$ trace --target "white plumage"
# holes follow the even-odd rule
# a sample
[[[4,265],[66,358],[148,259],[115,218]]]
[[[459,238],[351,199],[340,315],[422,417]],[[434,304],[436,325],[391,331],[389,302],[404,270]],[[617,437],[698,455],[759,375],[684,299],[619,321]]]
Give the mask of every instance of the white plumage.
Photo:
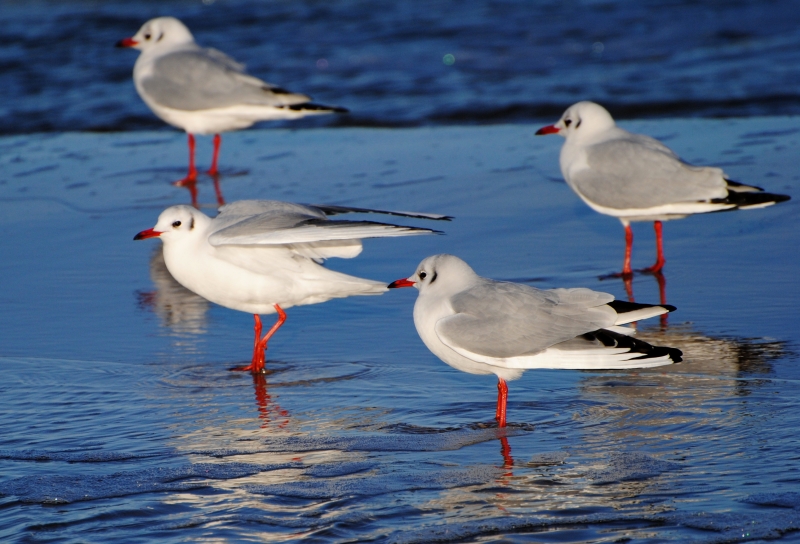
[[[692,166],[684,162],[671,150],[660,142],[646,135],[635,134],[618,127],[609,113],[599,104],[583,101],[569,107],[556,124],[541,128],[537,133],[541,135],[557,133],[566,139],[560,154],[560,167],[566,182],[584,202],[597,212],[619,218],[626,230],[626,255],[622,274],[631,274],[630,259],[632,236],[630,221],[655,221],[658,261],[647,271],[658,272],[664,265],[661,221],[682,218],[689,215],[734,209],[759,208],[789,199],[789,196],[765,193],[763,189],[730,181],[722,169],[714,167]]]
[[[645,368],[667,365],[681,360],[680,350],[653,346],[629,337],[634,330],[620,325],[673,311],[674,307],[617,302],[612,295],[583,288],[541,290],[522,284],[496,281],[478,276],[464,261],[455,256],[442,254],[429,257],[422,261],[411,277],[391,283],[389,287],[417,287],[419,294],[414,307],[414,322],[421,339],[432,352],[450,366],[471,374],[496,374],[499,380],[497,417],[502,427],[505,423],[505,381],[519,378],[524,370],[540,368],[591,370]]]
[[[403,236],[434,233],[434,230],[365,221],[335,221],[329,219],[324,207],[316,207],[277,201],[238,201],[222,207],[218,216],[212,219],[193,207],[182,205],[170,207],[161,213],[155,226],[136,235],[136,240],[158,237],[163,241],[164,260],[168,270],[180,284],[206,299],[225,307],[254,314],[256,321],[256,346],[251,370],[260,371],[263,367],[263,353],[267,341],[260,339],[260,314],[278,313],[284,319],[283,309],[293,306],[318,303],[332,299],[358,295],[377,295],[387,291],[384,283],[348,275],[325,268],[320,263],[323,259],[332,257],[353,258],[362,251],[361,238]],[[381,211],[335,207],[338,213],[345,211]]]
[[[183,182],[195,181],[193,134],[216,134],[213,159],[210,174],[216,174],[221,132],[246,128],[258,121],[296,119],[304,116],[347,111],[342,108],[313,104],[307,95],[293,93],[247,74],[244,66],[218,50],[199,47],[186,26],[175,17],[160,17],[147,21],[133,37],[118,41],[117,46],[137,49],[141,52],[134,66],[133,77],[137,92],[150,109],[162,120],[189,133],[190,165],[189,173]]]

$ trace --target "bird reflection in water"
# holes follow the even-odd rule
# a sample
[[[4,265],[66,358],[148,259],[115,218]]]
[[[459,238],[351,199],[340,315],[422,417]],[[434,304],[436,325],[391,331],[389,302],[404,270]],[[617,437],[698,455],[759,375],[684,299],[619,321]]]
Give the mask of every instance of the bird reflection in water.
[[[191,205],[197,209],[201,209],[198,198],[199,193],[197,185],[197,179],[189,181],[181,180],[173,183],[177,186],[186,188],[189,191],[191,200]],[[220,176],[219,172],[213,173],[207,173],[212,179],[218,207],[225,204],[224,196],[223,196],[220,185]]]
[[[162,251],[160,247],[153,252],[150,261],[150,277],[156,289],[152,291],[137,291],[137,297],[140,308],[152,311],[160,317],[163,327],[169,330],[173,336],[184,337],[188,334],[199,335],[207,331],[206,314],[210,305],[205,299],[183,287],[172,277],[165,265]],[[279,406],[268,392],[267,373],[257,373],[252,375],[258,418],[261,422],[261,428],[285,428],[289,422],[289,412]],[[178,343],[184,350],[191,345],[190,351],[197,352],[196,346],[182,340]]]
[[[258,417],[261,421],[261,429],[273,428],[285,429],[289,422],[289,412],[281,407],[274,401],[269,393],[267,384],[266,373],[253,373],[252,376],[255,393],[255,397],[258,413]]]
[[[598,279],[602,280],[621,278],[628,298],[628,302],[636,302],[633,289],[633,282],[634,274],[618,274],[603,275]],[[666,279],[662,270],[653,272],[651,271],[644,272],[644,274],[654,277],[658,286],[660,299],[659,303],[662,305],[668,304],[666,293]],[[660,322],[662,329],[668,325],[668,313],[660,315]]]
[[[167,269],[164,260],[162,251],[159,246],[153,251],[149,265],[150,277],[156,289],[152,291],[137,291],[138,304],[140,308],[152,311],[158,315],[162,322],[162,326],[169,330],[173,336],[182,336],[187,333],[194,334],[203,334],[207,329],[206,314],[209,308],[209,302],[180,285],[172,276]]]
[[[504,459],[503,468],[512,469],[514,462],[513,458],[511,455],[511,449],[510,445],[506,436],[500,436],[501,449],[501,453]],[[509,469],[509,472],[504,475],[506,476],[514,476]]]

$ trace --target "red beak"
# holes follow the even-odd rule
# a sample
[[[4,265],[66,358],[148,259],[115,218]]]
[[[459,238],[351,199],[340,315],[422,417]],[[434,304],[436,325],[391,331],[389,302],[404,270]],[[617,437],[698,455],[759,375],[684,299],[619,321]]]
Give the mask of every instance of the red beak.
[[[399,279],[389,284],[387,287],[391,289],[392,288],[413,287],[416,283],[407,279]]]
[[[554,125],[549,125],[539,129],[535,134],[536,135],[545,135],[559,133],[560,131],[561,130]]]
[[[134,240],[141,240],[155,237],[159,237],[162,232],[156,231],[153,228],[142,231],[135,235]]]
[[[134,40],[131,38],[125,38],[115,43],[115,47],[121,48],[125,48],[132,47],[138,45],[138,42]]]

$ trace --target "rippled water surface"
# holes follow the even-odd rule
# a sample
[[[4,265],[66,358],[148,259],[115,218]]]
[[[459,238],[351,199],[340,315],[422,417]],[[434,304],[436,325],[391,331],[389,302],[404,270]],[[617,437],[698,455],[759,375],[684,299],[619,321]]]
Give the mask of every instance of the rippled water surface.
[[[177,285],[164,268],[159,241],[132,242],[134,233],[152,226],[161,208],[190,201],[190,193],[169,183],[183,174],[184,138],[176,133],[12,135],[0,139],[0,305],[0,540],[16,542],[234,541],[523,542],[681,542],[800,541],[800,362],[798,358],[798,157],[800,138],[796,118],[765,117],[746,120],[660,120],[625,125],[664,139],[689,161],[722,164],[733,178],[793,195],[795,200],[767,209],[695,217],[666,224],[665,297],[679,309],[666,322],[641,323],[641,338],[684,350],[685,363],[641,372],[532,371],[510,384],[509,427],[500,432],[494,426],[495,379],[458,373],[432,356],[417,337],[411,318],[414,289],[290,309],[288,321],[270,343],[266,377],[228,371],[250,357],[252,316],[211,305]],[[619,268],[624,245],[618,221],[591,212],[560,180],[556,158],[561,139],[533,137],[534,125],[377,129],[254,130],[226,136],[219,189],[225,199],[264,198],[438,212],[456,216],[440,236],[368,241],[358,259],[329,261],[336,270],[388,281],[410,275],[421,257],[445,251],[461,255],[483,275],[546,287],[586,286],[643,302],[658,302],[661,287],[653,276],[637,275],[631,284],[597,278]],[[654,243],[649,225],[635,225],[634,267],[650,264]],[[217,200],[211,179],[202,177],[197,198],[209,214]],[[207,163],[209,141],[201,140],[200,163]]]
[[[571,103],[589,98],[607,104],[616,116],[736,116],[800,114],[800,11],[795,0],[536,0],[337,0],[333,2],[310,0],[274,1],[228,0],[184,1],[7,0],[3,3],[0,30],[0,133],[24,133],[36,131],[160,129],[164,126],[137,97],[130,77],[137,52],[114,49],[113,43],[136,32],[143,22],[157,15],[174,15],[185,21],[200,44],[221,49],[247,65],[255,76],[313,96],[317,101],[349,107],[351,115],[303,120],[300,125],[410,126],[424,124],[526,122],[556,117]]]

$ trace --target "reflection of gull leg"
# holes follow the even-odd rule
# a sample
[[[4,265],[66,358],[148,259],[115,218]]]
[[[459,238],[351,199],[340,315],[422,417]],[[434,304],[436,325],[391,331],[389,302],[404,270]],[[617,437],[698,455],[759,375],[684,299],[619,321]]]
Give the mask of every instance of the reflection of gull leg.
[[[664,274],[660,271],[656,271],[651,274],[656,278],[659,287],[660,299],[660,304],[665,305],[667,304],[666,290],[666,280]],[[622,276],[624,285],[628,298],[629,302],[635,302],[632,284],[633,275],[628,276]],[[660,319],[662,327],[667,326],[667,313],[660,315]],[[631,322],[635,325],[636,322]]]
[[[508,468],[513,467],[514,461],[511,455],[511,449],[506,436],[500,437],[501,447],[501,453],[504,459],[504,468]],[[505,474],[507,477],[513,475],[509,472],[510,473]]]
[[[212,176],[218,175],[218,159],[219,151],[221,143],[221,138],[220,134],[215,134],[213,140],[214,147],[213,150],[212,163],[210,168],[207,173]]]
[[[262,325],[259,314],[254,314],[255,325],[254,329],[255,333],[254,351],[251,364],[247,366],[234,368],[233,370],[240,371],[250,371],[254,373],[259,373],[263,372],[265,364],[265,353],[268,341],[275,332],[282,326],[286,319],[286,314],[278,304],[273,305],[278,313],[278,319],[271,329],[261,339]]]
[[[266,375],[262,373],[253,373],[253,380],[257,409],[259,413],[259,419],[264,420],[261,426],[263,428],[267,428],[270,422],[270,413],[282,419],[278,424],[279,429],[285,427],[288,423],[288,419],[289,415],[288,411],[281,408],[275,403],[273,403],[267,389]]]
[[[655,264],[642,270],[644,272],[648,272],[657,273],[661,271],[665,263],[665,259],[663,255],[662,226],[662,222],[658,220],[654,222],[654,227],[656,238],[657,260]]]
[[[506,427],[507,395],[508,397],[508,388],[505,380],[498,377],[498,393],[496,413],[496,419],[498,423],[498,427]]]
[[[215,194],[216,192],[217,202],[219,206],[223,206],[225,203],[221,190],[219,183],[219,179],[220,177],[218,173],[212,174],[213,179]]]
[[[635,300],[632,285],[632,279],[633,279],[632,275],[622,277],[623,281],[626,292],[629,302],[635,302]]]
[[[175,182],[175,186],[188,186],[196,183],[197,175],[195,164],[195,138],[191,133],[187,133],[188,137],[189,163],[189,169],[186,177]]]

